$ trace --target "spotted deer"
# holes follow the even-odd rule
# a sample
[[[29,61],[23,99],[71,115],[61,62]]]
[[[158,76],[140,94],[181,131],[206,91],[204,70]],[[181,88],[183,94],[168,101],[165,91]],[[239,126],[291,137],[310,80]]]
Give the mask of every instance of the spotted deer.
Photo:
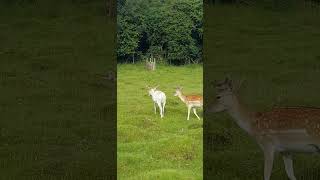
[[[203,97],[198,95],[184,95],[182,92],[182,87],[177,87],[174,96],[175,96],[179,97],[182,102],[185,103],[188,109],[187,121],[188,120],[190,119],[190,112],[192,108],[193,112],[200,121],[200,117],[197,115],[196,108],[202,107],[203,105]]]
[[[238,98],[237,94],[235,92],[241,87],[236,88],[230,79],[227,78],[223,81],[215,81],[214,85],[217,91],[217,95],[216,98],[217,102],[213,107],[209,108],[209,112],[217,112],[226,111],[235,121],[238,125],[257,141],[264,154],[264,180],[269,180],[271,176],[273,165],[274,155],[277,151],[282,155],[287,175],[290,180],[296,180],[294,173],[292,157],[292,153],[297,152],[303,152],[307,153],[320,152],[320,108],[306,107],[276,107],[268,111],[262,112],[257,112],[249,111],[241,102]]]
[[[156,105],[158,105],[160,112],[160,117],[162,118],[164,117],[164,113],[166,102],[166,97],[165,93],[159,90],[157,90],[158,86],[154,87],[155,88],[152,88],[148,86],[147,85],[149,96],[151,96],[153,101],[154,107],[154,111],[156,115]]]
[[[145,66],[147,70],[154,71],[156,68],[156,60],[157,59],[153,58],[148,59],[150,60],[146,59],[146,62]]]

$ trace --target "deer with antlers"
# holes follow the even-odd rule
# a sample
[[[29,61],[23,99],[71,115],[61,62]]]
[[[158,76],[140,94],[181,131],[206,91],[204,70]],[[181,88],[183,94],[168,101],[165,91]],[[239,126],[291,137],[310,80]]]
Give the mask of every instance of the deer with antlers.
[[[196,108],[202,107],[203,105],[203,97],[198,95],[184,95],[182,92],[182,87],[177,87],[174,96],[175,96],[179,97],[182,102],[185,103],[188,109],[187,121],[188,119],[189,121],[191,108],[193,111],[193,112],[200,121],[200,117],[197,115]]]
[[[303,152],[307,153],[320,152],[320,108],[304,107],[279,107],[263,112],[256,112],[248,111],[246,107],[240,102],[235,92],[241,87],[234,88],[233,82],[227,78],[223,81],[215,81],[214,85],[217,91],[216,99],[217,103],[208,110],[212,112],[217,112],[226,111],[236,122],[244,130],[257,141],[264,154],[264,180],[269,180],[271,176],[274,158],[274,154],[278,152],[282,155],[287,175],[290,180],[296,180],[294,173],[292,157],[292,153],[297,152]]]
[[[164,117],[164,113],[166,102],[166,97],[165,93],[159,90],[156,89],[160,86],[157,86],[153,88],[152,88],[148,86],[147,85],[149,96],[151,96],[152,99],[154,104],[154,111],[156,115],[156,105],[158,105],[160,112],[160,117],[162,118]]]

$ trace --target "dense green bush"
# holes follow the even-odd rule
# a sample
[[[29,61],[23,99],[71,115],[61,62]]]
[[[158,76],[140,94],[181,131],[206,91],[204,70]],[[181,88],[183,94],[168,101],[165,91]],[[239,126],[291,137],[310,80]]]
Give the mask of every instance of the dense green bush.
[[[130,1],[120,0],[118,4],[117,29],[118,27],[118,46],[117,48],[118,62],[131,61],[135,59],[143,59],[142,57],[154,56],[164,58],[171,64],[182,64],[201,61],[202,47],[202,41],[203,7],[202,0],[140,0]]]

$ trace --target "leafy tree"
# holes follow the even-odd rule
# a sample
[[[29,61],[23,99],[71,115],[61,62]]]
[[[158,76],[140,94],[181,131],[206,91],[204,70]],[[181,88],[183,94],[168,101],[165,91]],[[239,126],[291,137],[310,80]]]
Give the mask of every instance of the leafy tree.
[[[118,43],[117,52],[119,57],[122,58],[129,58],[127,57],[131,55],[133,59],[138,46],[139,38],[139,33],[136,29],[135,25],[129,22],[129,20],[125,17],[121,17],[117,19],[119,20],[121,24],[124,24],[122,26],[118,26]]]
[[[135,3],[135,1],[122,1],[123,5],[122,4],[123,7],[118,8],[118,10],[119,14],[117,18],[118,20],[117,30],[118,28],[118,34],[117,39],[118,37],[117,51],[118,57],[122,59],[128,59],[130,56],[134,61],[134,57],[138,48],[141,31],[139,28],[139,24],[141,24],[139,21],[137,14],[138,14],[137,9],[138,6]]]
[[[133,54],[142,54],[145,56],[152,55],[165,58],[170,63],[181,64],[193,61],[201,58],[202,48],[202,32],[203,19],[202,0],[145,0],[125,1],[121,1],[124,2],[120,8],[118,6],[118,57],[119,61],[125,60]]]

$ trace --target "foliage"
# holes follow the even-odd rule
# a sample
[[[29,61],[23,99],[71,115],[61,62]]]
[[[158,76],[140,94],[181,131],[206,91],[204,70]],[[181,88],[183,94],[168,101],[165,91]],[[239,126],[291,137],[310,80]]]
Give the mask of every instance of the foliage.
[[[179,64],[185,63],[189,61],[193,61],[201,58],[202,50],[202,29],[203,19],[202,1],[198,0],[146,0],[126,1],[122,0],[121,2],[118,2],[118,46],[117,50],[118,60],[121,62],[127,60],[135,55],[142,55],[146,56],[151,55],[161,57],[167,59],[170,63]]]

